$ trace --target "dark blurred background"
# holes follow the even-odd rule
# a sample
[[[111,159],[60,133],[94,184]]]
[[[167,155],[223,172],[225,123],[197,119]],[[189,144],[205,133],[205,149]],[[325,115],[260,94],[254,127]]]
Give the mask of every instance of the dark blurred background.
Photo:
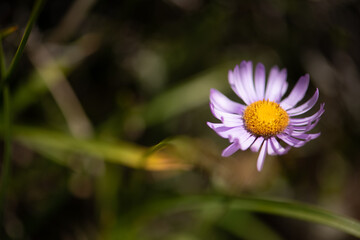
[[[7,193],[2,227],[7,239],[164,239],[185,240],[208,239],[355,239],[348,235],[326,227],[291,219],[262,214],[239,212],[219,214],[210,207],[200,212],[163,210],[161,214],[150,214],[148,208],[167,209],[159,201],[169,198],[181,199],[186,196],[213,193],[236,196],[246,194],[295,200],[316,205],[360,220],[360,153],[359,149],[360,113],[360,2],[347,0],[282,1],[178,0],[148,1],[144,0],[112,1],[81,0],[49,1],[45,5],[33,30],[24,55],[10,83],[14,130],[13,152],[10,183]],[[285,156],[267,158],[262,172],[255,171],[257,153],[239,152],[228,158],[221,158],[221,151],[229,144],[205,125],[207,121],[216,122],[208,106],[209,88],[217,88],[233,100],[240,101],[227,83],[227,71],[243,60],[265,63],[267,71],[274,65],[287,69],[290,86],[301,76],[309,72],[311,79],[308,96],[312,95],[317,87],[320,91],[320,102],[325,102],[325,112],[316,130],[321,131],[322,136],[299,149],[293,149]],[[17,47],[35,1],[1,0],[0,5],[0,29],[17,26],[18,30],[3,39],[3,46],[8,65]],[[154,156],[149,164],[135,163],[131,160],[144,155]]]

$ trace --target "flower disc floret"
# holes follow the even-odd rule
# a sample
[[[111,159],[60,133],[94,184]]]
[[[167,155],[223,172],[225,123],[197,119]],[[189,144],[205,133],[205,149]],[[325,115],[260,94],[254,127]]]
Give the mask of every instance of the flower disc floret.
[[[264,100],[259,101],[255,102],[246,107],[243,114],[243,118],[246,129],[252,133],[257,136],[268,137],[274,136],[281,133],[285,130],[289,123],[289,117],[286,111],[277,103],[272,101]]]

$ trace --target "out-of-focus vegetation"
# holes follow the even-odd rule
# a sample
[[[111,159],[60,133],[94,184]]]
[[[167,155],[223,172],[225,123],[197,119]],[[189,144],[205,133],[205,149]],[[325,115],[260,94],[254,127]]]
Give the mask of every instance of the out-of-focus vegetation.
[[[360,153],[359,149],[360,117],[360,5],[358,1],[323,0],[303,1],[168,0],[152,1],[137,0],[117,1],[75,0],[71,1],[47,1],[32,31],[23,55],[9,82],[10,93],[12,152],[10,175],[3,206],[1,227],[3,239],[117,239],[166,240],[239,239],[313,239],[342,240],[356,238],[331,228],[288,218],[244,211],[243,201],[227,204],[230,196],[254,195],[258,197],[283,198],[311,204],[360,220]],[[287,155],[267,158],[262,172],[255,171],[257,154],[249,151],[239,152],[228,158],[221,158],[221,151],[228,144],[206,126],[206,121],[215,121],[208,107],[209,88],[216,88],[239,101],[228,85],[226,72],[244,59],[263,62],[268,70],[275,64],[288,70],[288,80],[292,86],[301,75],[309,73],[311,77],[310,95],[317,86],[320,91],[320,101],[326,103],[326,111],[317,128],[323,135],[299,149],[292,149]],[[0,5],[0,29],[6,66],[10,62],[18,46],[35,1],[27,0],[1,0]],[[6,135],[6,123],[1,115],[0,130],[2,138]]]

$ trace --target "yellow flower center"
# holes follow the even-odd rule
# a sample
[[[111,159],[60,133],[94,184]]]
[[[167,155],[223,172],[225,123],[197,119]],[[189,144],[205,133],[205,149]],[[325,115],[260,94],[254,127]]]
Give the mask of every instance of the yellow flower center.
[[[282,108],[281,108],[279,104],[271,101],[265,100],[261,100],[251,104],[244,110],[243,114],[243,118],[246,129],[256,136],[260,136],[267,137],[273,136],[283,132],[288,125],[289,121],[289,117],[286,111]]]

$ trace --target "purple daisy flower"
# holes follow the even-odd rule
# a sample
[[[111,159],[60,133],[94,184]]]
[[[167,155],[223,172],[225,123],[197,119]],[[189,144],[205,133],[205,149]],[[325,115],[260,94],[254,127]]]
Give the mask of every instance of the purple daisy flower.
[[[287,74],[286,69],[281,70],[276,66],[271,69],[268,79],[266,84],[265,69],[263,63],[258,63],[255,70],[255,77],[253,77],[253,67],[251,61],[242,61],[239,67],[237,64],[233,71],[229,70],[228,78],[232,90],[244,101],[245,105],[232,101],[215,89],[210,89],[210,107],[213,114],[222,123],[207,123],[217,134],[224,138],[228,138],[231,144],[222,152],[222,156],[226,157],[231,155],[240,149],[245,150],[249,148],[254,152],[260,151],[257,162],[257,168],[259,172],[263,165],[266,154],[273,155],[282,155],[288,152],[291,147],[300,147],[311,140],[320,136],[320,133],[306,133],[315,127],[324,111],[324,103],[320,104],[320,109],[314,114],[307,117],[299,118],[298,116],[310,110],[317,102],[319,95],[319,90],[317,89],[312,97],[304,103],[298,106],[297,105],[304,97],[309,84],[309,75],[307,74],[301,77],[288,95],[284,97],[287,90],[288,84],[286,80]]]

